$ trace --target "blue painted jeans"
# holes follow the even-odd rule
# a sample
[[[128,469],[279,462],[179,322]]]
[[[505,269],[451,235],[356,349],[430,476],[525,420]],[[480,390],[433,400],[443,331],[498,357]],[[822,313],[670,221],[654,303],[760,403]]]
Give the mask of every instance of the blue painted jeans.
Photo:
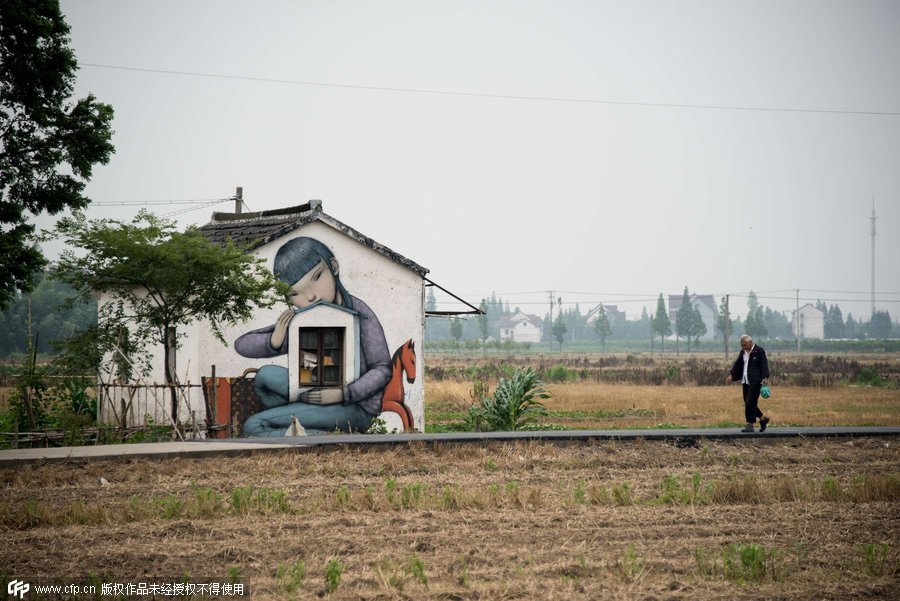
[[[289,391],[289,374],[286,368],[274,365],[267,365],[260,368],[254,379],[254,390],[266,409],[249,417],[243,425],[241,435],[245,437],[275,437],[282,436],[291,424],[291,416],[295,417],[309,434],[319,434],[339,430],[345,432],[365,432],[375,417],[364,410],[357,404],[347,405],[340,404],[320,405],[301,402],[288,403]]]

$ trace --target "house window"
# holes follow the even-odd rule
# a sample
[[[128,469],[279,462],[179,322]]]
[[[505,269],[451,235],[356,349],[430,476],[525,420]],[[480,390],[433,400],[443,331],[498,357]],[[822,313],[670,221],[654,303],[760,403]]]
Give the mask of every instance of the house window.
[[[300,353],[299,377],[301,386],[341,386],[343,382],[343,366],[344,328],[303,328],[299,329]]]

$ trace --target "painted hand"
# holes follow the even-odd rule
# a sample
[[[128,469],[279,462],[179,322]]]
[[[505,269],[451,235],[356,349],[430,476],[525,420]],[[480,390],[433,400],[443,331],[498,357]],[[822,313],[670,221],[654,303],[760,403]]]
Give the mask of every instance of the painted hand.
[[[295,313],[293,309],[289,309],[285,311],[277,318],[274,330],[270,337],[270,345],[273,349],[278,350],[281,348],[285,340],[288,326]]]
[[[334,404],[342,402],[343,398],[343,392],[341,388],[315,388],[300,394],[299,400],[303,402],[318,404]]]

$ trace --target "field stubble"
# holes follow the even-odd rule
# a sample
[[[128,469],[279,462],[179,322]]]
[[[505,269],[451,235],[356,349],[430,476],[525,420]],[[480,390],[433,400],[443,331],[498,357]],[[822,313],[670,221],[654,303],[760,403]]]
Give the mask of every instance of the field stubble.
[[[450,445],[417,443],[372,449],[267,453],[245,458],[152,461],[134,460],[38,465],[0,471],[0,526],[6,543],[0,551],[0,566],[11,577],[138,582],[188,579],[193,582],[238,579],[252,587],[253,598],[416,599],[801,599],[896,598],[899,594],[897,533],[900,522],[900,454],[893,439],[703,442],[688,448],[647,441],[559,445],[531,442]]]

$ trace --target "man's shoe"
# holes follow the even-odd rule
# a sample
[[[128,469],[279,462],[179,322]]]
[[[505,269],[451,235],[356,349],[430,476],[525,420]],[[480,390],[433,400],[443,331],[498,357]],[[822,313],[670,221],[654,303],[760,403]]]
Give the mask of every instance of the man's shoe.
[[[748,425],[740,431],[743,433],[752,433],[754,432],[754,428],[752,424],[748,424]]]
[[[767,417],[762,417],[760,420],[760,432],[764,432],[765,431],[770,420],[770,418],[766,416]]]

